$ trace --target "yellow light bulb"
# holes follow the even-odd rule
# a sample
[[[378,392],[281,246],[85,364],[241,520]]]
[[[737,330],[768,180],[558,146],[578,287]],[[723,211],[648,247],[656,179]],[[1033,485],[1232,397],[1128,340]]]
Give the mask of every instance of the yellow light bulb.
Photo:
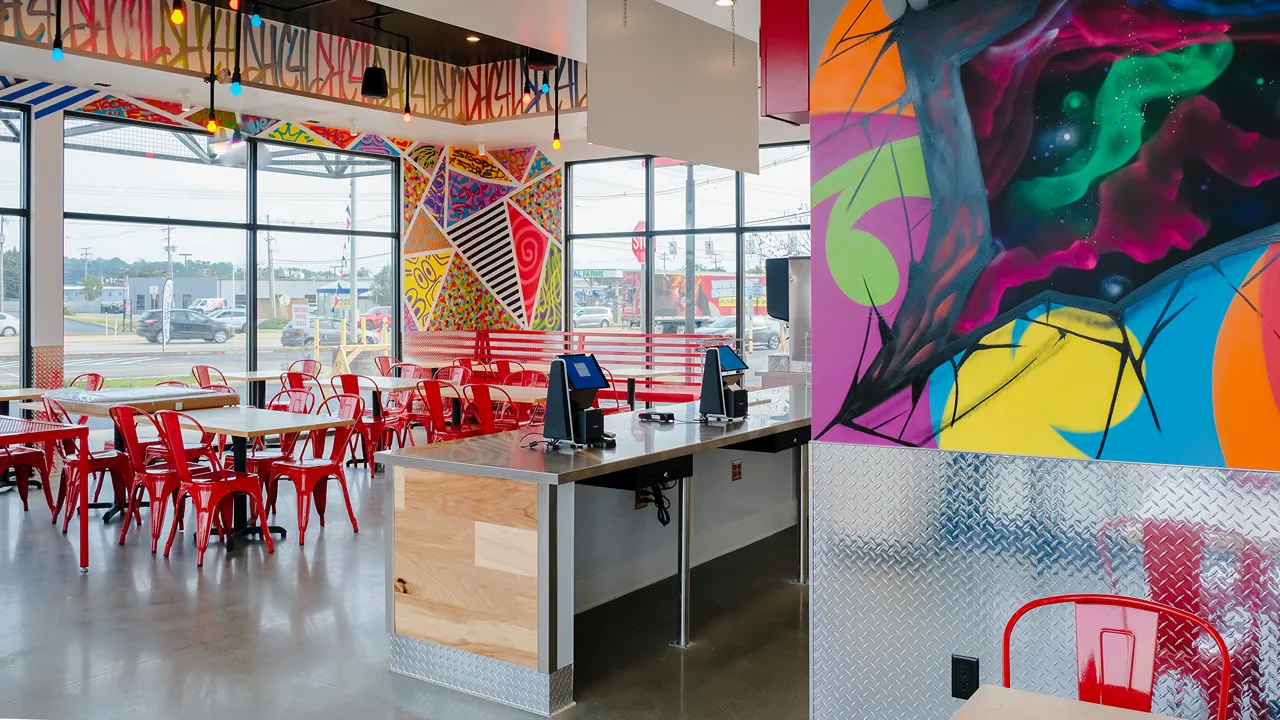
[[[553,139],[552,148],[555,150],[561,150],[561,141],[558,137]]]
[[[206,129],[207,129],[209,133],[215,133],[219,127],[215,119],[210,119],[206,125]]]
[[[170,15],[171,21],[175,24],[180,25],[185,22],[185,14],[181,7],[174,7]]]

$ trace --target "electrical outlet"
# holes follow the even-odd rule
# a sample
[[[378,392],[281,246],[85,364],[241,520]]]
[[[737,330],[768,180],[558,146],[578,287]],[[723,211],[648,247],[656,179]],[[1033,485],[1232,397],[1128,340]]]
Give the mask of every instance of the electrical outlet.
[[[646,497],[646,491],[642,490],[637,490],[635,494],[635,509],[638,510],[642,509],[648,506],[649,502]]]
[[[958,699],[967,700],[978,690],[979,678],[979,662],[977,658],[952,654],[951,659],[951,696]]]
[[[732,461],[731,468],[731,482],[735,482],[742,479],[742,462],[739,458]]]

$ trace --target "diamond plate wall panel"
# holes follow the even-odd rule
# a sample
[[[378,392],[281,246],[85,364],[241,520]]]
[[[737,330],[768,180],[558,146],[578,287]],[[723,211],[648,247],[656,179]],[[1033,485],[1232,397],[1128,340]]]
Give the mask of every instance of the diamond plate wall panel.
[[[983,684],[1000,683],[1000,643],[1005,622],[1019,606],[1038,597],[1078,592],[1119,593],[1177,605],[1209,619],[1227,640],[1234,664],[1232,720],[1280,719],[1280,569],[1272,559],[1280,549],[1280,474],[1215,469],[1099,462],[812,443],[812,625],[811,648],[812,717],[819,720],[946,720],[962,705],[950,697],[950,654],[978,656]],[[1036,611],[1020,622],[1013,638],[1013,686],[1066,697],[1075,696],[1074,616],[1067,606]],[[1206,640],[1182,627],[1162,624],[1154,712],[1178,718],[1205,719],[1217,702],[1209,680],[1220,667]]]
[[[538,671],[456,649],[392,633],[390,647],[390,669],[395,672],[544,716],[552,716],[573,704],[573,666],[569,665],[550,675]]]
[[[36,346],[31,349],[32,355],[30,361],[34,371],[34,386],[42,388],[53,388],[62,387],[64,383],[64,348],[60,345],[54,346]]]

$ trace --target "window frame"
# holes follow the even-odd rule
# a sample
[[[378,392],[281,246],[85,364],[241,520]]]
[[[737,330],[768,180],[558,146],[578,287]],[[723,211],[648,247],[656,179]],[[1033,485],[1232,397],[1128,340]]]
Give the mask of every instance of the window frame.
[[[564,224],[565,230],[565,269],[563,281],[563,308],[567,331],[572,331],[574,244],[576,240],[629,240],[635,237],[644,237],[646,259],[643,270],[643,330],[647,333],[653,330],[655,319],[653,308],[653,289],[655,278],[655,243],[658,238],[685,236],[733,236],[735,244],[735,259],[733,271],[736,278],[736,332],[739,339],[746,337],[745,278],[745,244],[747,235],[775,232],[800,231],[812,232],[812,207],[809,223],[789,223],[769,225],[747,225],[745,221],[746,209],[746,173],[735,172],[735,221],[732,226],[704,227],[658,230],[654,229],[655,205],[655,155],[636,154],[567,162],[565,168]],[[645,230],[577,233],[571,232],[574,201],[574,168],[581,166],[637,160],[645,161]],[[784,147],[812,146],[809,141],[761,144],[760,150]]]
[[[0,215],[19,218],[19,232],[17,238],[17,245],[21,256],[19,302],[19,335],[18,366],[19,386],[25,388],[32,387],[35,381],[34,372],[31,317],[30,308],[30,291],[32,274],[31,255],[31,224],[30,209],[32,202],[30,176],[32,161],[32,145],[30,138],[32,123],[31,106],[0,101],[0,106],[19,115],[19,164],[18,173],[20,207],[0,207]],[[0,307],[4,299],[0,298]]]

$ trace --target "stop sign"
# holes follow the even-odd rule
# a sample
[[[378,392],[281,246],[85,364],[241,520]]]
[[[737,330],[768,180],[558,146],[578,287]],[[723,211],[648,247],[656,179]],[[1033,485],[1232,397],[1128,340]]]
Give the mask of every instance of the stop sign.
[[[644,235],[638,235],[632,237],[631,245],[633,252],[638,262],[642,264],[646,262],[646,243]],[[647,227],[643,220],[638,222],[634,230],[637,231],[644,231]]]

